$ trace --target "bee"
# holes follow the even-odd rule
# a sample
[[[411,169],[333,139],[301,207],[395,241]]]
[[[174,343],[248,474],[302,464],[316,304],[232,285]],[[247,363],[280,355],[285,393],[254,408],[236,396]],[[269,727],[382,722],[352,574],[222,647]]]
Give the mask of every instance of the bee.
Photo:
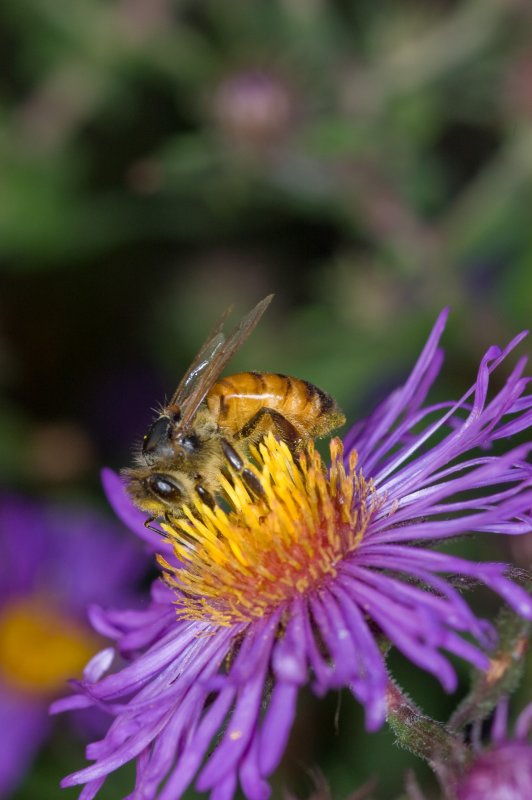
[[[252,497],[264,494],[258,478],[246,465],[246,456],[250,444],[257,443],[270,431],[296,455],[308,440],[325,435],[345,422],[345,417],[331,396],[307,381],[280,374],[245,372],[223,378],[219,377],[229,360],[253,331],[273,298],[270,294],[256,305],[226,338],[223,327],[230,308],[225,312],[200,349],[169,402],[147,430],[135,467],[124,470],[128,493],[139,508],[150,515],[146,525],[161,517],[168,522],[183,515],[184,505],[192,506],[196,496],[213,508],[220,490],[220,478],[229,465],[240,475]]]

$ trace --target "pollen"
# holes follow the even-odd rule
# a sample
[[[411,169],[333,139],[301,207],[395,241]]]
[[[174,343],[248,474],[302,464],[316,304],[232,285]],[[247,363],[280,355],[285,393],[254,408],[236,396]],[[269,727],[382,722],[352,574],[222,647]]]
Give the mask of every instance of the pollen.
[[[327,468],[311,442],[300,456],[294,457],[284,443],[278,441],[270,434],[251,454],[253,462],[248,465],[258,477],[264,492],[264,498],[252,497],[237,472],[232,472],[230,478],[222,477],[222,487],[229,508],[210,507],[198,500],[193,508],[185,507],[185,516],[166,526],[165,530],[180,565],[176,567],[159,556],[167,582],[178,594],[177,608],[180,618],[210,620],[221,626],[250,622],[280,608],[286,607],[297,598],[307,597],[336,576],[339,564],[358,547],[380,501],[371,482],[367,482],[357,467],[357,454],[352,452],[345,467],[341,440],[335,438],[330,443],[331,465]]]

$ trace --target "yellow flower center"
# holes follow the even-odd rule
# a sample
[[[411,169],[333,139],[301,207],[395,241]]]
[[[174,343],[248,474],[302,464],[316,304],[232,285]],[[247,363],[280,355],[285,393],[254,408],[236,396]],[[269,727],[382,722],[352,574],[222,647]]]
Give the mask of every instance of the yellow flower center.
[[[69,619],[43,597],[32,596],[10,602],[0,610],[0,679],[19,691],[41,695],[49,695],[64,688],[65,681],[71,677],[79,677],[84,666],[98,648],[98,638],[82,625]]]
[[[328,471],[312,443],[296,461],[285,444],[270,435],[251,453],[256,464],[252,467],[264,490],[265,499],[252,498],[238,474],[232,473],[232,481],[222,478],[221,484],[231,506],[227,512],[218,507],[213,510],[199,500],[193,509],[185,508],[185,516],[164,528],[182,567],[177,569],[159,556],[167,582],[179,592],[179,616],[190,619],[209,619],[221,626],[251,621],[314,591],[327,580],[335,576],[340,562],[356,549],[379,502],[372,484],[356,469],[358,455],[351,453],[347,470],[344,466],[342,444],[338,438],[331,441],[331,465]]]

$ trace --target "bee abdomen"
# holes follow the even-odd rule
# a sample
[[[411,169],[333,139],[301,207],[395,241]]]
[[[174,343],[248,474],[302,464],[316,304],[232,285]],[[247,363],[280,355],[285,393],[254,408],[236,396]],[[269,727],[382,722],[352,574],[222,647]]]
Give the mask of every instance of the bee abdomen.
[[[211,389],[206,398],[207,406],[216,419],[220,427],[235,435],[239,433],[263,409],[270,409],[282,415],[298,432],[302,439],[325,435],[346,420],[331,396],[310,382],[281,374],[253,372],[245,372],[221,379]],[[268,429],[267,420],[263,419],[261,423],[263,433]]]

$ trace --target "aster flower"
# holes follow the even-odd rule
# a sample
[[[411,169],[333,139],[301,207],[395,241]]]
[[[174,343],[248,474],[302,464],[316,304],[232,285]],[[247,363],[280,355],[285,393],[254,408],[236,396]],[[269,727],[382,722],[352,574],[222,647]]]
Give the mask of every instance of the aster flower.
[[[516,722],[513,737],[509,735],[507,723],[508,703],[505,699],[497,707],[491,733],[491,743],[486,748],[481,748],[478,741],[478,726],[476,732],[475,743],[477,754],[464,776],[460,779],[454,789],[457,800],[484,800],[488,797],[492,800],[526,800],[532,796],[532,745],[528,738],[532,723],[532,703],[521,712]]]
[[[503,351],[492,346],[483,358],[474,384],[460,400],[425,406],[426,396],[444,360],[438,344],[446,321],[445,311],[439,318],[408,380],[341,442],[333,439],[328,471],[311,445],[297,465],[284,445],[268,437],[255,452],[255,468],[264,489],[265,501],[251,500],[237,474],[223,484],[231,509],[211,509],[198,502],[174,528],[164,528],[175,558],[159,557],[166,578],[155,585],[150,609],[136,614],[92,609],[95,629],[116,639],[121,653],[132,659],[124,669],[107,675],[112,656],[109,650],[92,662],[75,696],[55,703],[54,711],[98,705],[115,717],[105,738],[87,747],[87,757],[95,763],[65,778],[63,786],[86,783],[81,800],[93,799],[109,773],[131,759],[137,759],[137,778],[132,798],[176,800],[191,783],[217,800],[232,797],[239,782],[249,800],[268,797],[268,778],[280,761],[292,726],[299,689],[307,683],[318,696],[346,686],[365,708],[366,728],[374,731],[385,721],[388,674],[379,643],[384,636],[417,666],[435,675],[447,691],[454,690],[457,680],[448,652],[484,670],[490,664],[485,653],[494,643],[494,630],[487,621],[478,619],[446,574],[485,583],[523,617],[532,618],[532,598],[505,575],[505,565],[473,562],[433,549],[434,543],[468,533],[517,535],[530,530],[531,470],[527,458],[532,445],[522,445],[495,456],[491,446],[529,428],[532,422],[532,396],[525,394],[524,359],[519,360],[503,387],[488,400],[490,376],[522,338],[518,337]],[[124,510],[124,489],[115,482],[113,502]]]
[[[0,729],[3,733],[0,751],[0,797],[8,798],[50,732],[49,703],[52,698],[64,692],[66,678],[81,673],[86,660],[101,648],[102,640],[90,627],[86,618],[86,605],[96,600],[128,606],[135,602],[134,581],[144,573],[145,558],[140,548],[119,535],[119,526],[92,511],[78,507],[68,510],[43,505],[18,496],[2,496],[0,500]],[[105,563],[105,580],[101,575]]]

